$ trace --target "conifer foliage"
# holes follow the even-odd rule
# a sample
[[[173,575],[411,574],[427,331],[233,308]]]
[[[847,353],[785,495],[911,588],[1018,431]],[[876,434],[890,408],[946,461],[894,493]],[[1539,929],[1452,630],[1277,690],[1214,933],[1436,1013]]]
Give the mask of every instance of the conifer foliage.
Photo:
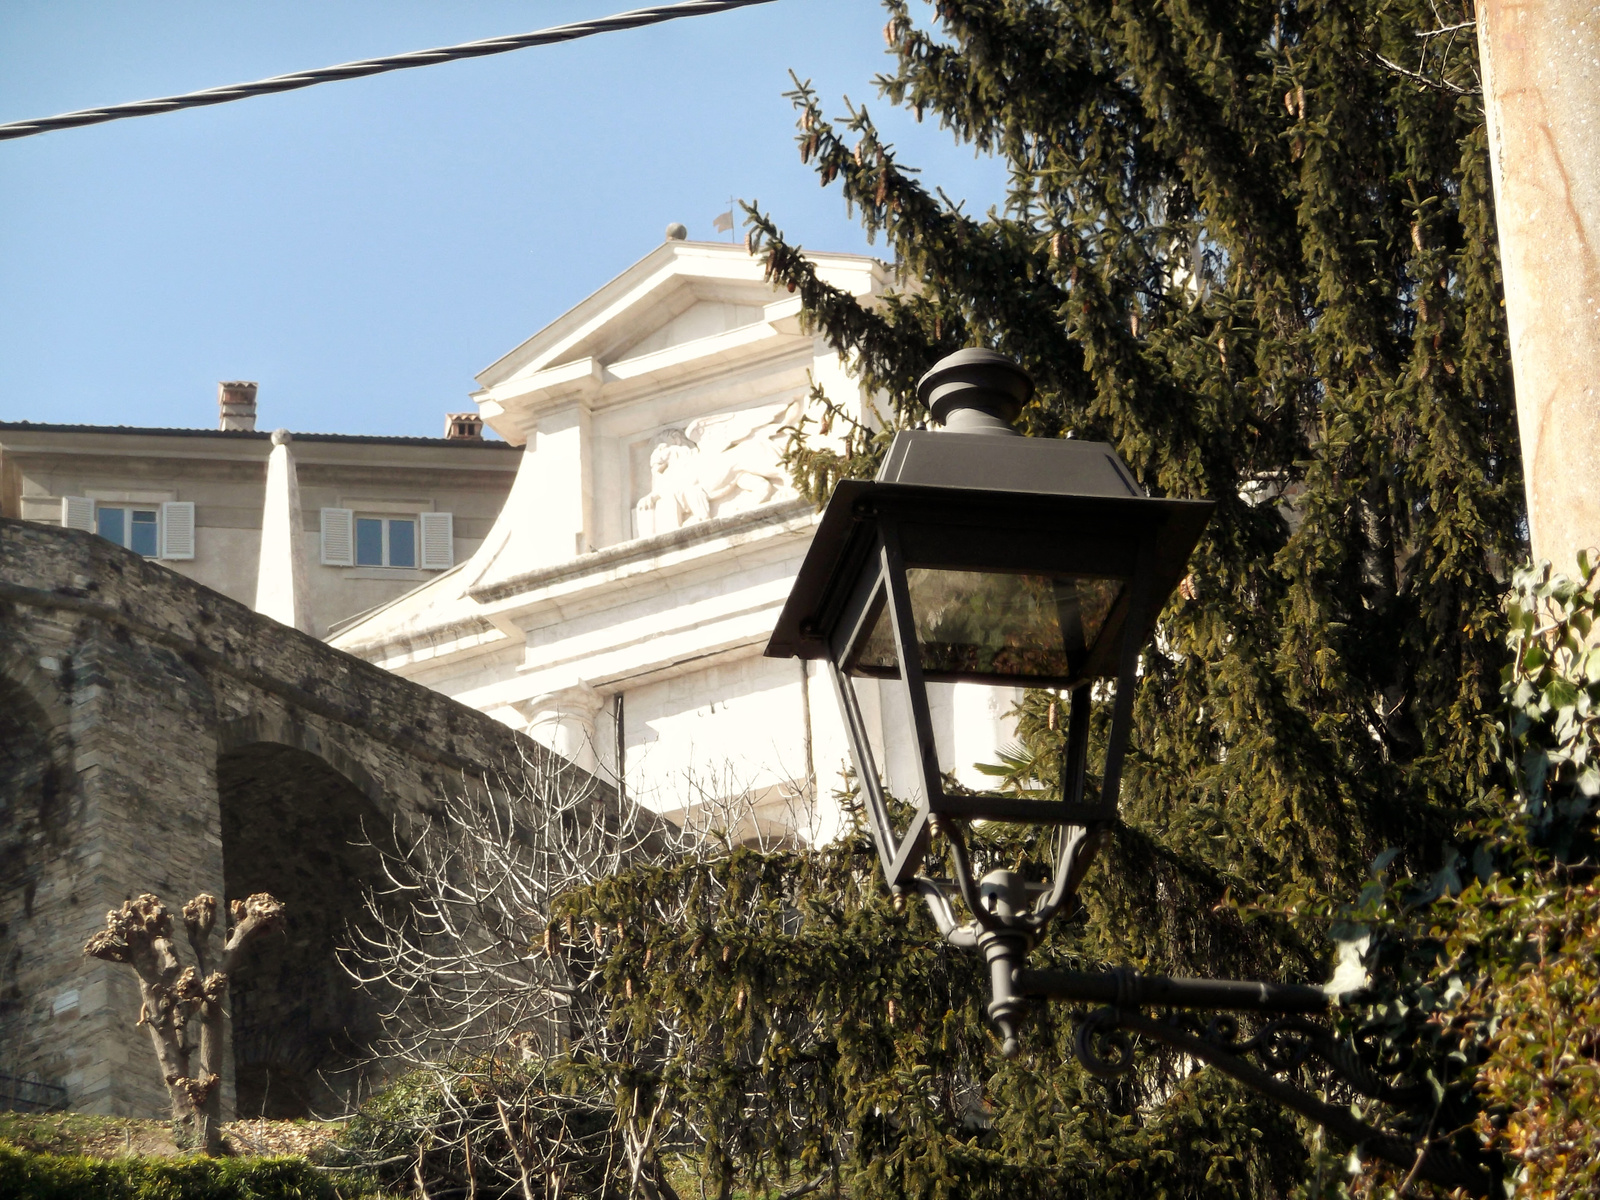
[[[897,424],[919,422],[913,381],[940,356],[968,344],[988,344],[1021,360],[1041,387],[1024,418],[1029,434],[1109,439],[1153,495],[1212,498],[1220,506],[1163,630],[1170,653],[1150,656],[1137,745],[1141,764],[1126,791],[1130,819],[1256,886],[1330,877],[1392,842],[1414,852],[1481,786],[1492,759],[1483,721],[1498,683],[1501,580],[1519,553],[1520,483],[1480,100],[1398,76],[1379,60],[1401,61],[1436,20],[1434,4],[943,0],[938,30],[915,29],[908,4],[891,0],[886,30],[897,68],[878,82],[887,97],[1007,160],[1013,179],[1005,213],[964,215],[899,163],[861,106],[835,124],[808,88],[798,88],[801,153],[894,251],[899,293],[874,311],[822,284],[769,218],[756,212],[751,239],[777,281],[798,290],[817,329],[862,364],[865,382],[886,392]],[[819,500],[838,470],[866,471],[877,448],[858,432],[853,456],[800,442],[793,460]],[[1470,85],[1474,65],[1467,45],[1447,70]]]
[[[893,430],[921,422],[913,384],[941,356],[967,345],[989,345],[1023,362],[1040,389],[1020,421],[1029,435],[1109,440],[1152,495],[1212,498],[1218,509],[1145,658],[1118,828],[1072,919],[1058,920],[1036,958],[1068,965],[1320,982],[1330,956],[1317,928],[1269,915],[1306,896],[1354,898],[1377,853],[1414,878],[1438,871],[1451,833],[1488,809],[1499,767],[1495,732],[1508,564],[1521,557],[1520,480],[1483,123],[1471,43],[1431,36],[1472,13],[1418,0],[939,0],[931,27],[906,0],[885,0],[891,69],[877,81],[882,96],[1008,163],[1011,181],[1005,210],[968,214],[896,156],[861,105],[832,118],[809,86],[796,85],[800,153],[892,252],[896,288],[867,305],[823,283],[769,215],[752,206],[750,248],[884,400],[882,425],[859,425],[827,396],[789,446],[797,484],[820,504],[838,478],[871,474]],[[892,908],[862,835],[817,854],[733,855],[604,881],[566,903],[578,924],[606,932],[605,984],[634,1056],[574,1069],[618,1082],[635,1107],[666,1095],[726,1196],[736,1180],[844,1190],[853,1197],[1334,1195],[1347,1179],[1342,1148],[1223,1079],[1153,1054],[1119,1082],[1094,1080],[1072,1062],[1070,1013],[1040,1013],[1016,1062],[1001,1063],[983,1018],[980,963],[942,946],[922,913]],[[1027,698],[1008,783],[1053,777],[1060,745],[1049,694]],[[1043,854],[1028,832],[988,829],[977,838],[990,862],[1036,864]]]

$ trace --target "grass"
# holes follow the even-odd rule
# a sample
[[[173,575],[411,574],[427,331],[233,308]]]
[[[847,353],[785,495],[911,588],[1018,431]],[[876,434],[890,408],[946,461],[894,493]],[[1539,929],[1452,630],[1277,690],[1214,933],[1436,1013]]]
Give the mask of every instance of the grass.
[[[174,1156],[176,1152],[168,1122],[73,1113],[26,1113],[0,1112],[0,1138],[19,1149],[39,1154],[78,1155],[100,1158],[124,1156]]]
[[[84,1200],[90,1196],[104,1200],[353,1200],[355,1192],[347,1186],[343,1190],[301,1158],[116,1157],[112,1158],[35,1152],[0,1141],[0,1195],[10,1200]]]

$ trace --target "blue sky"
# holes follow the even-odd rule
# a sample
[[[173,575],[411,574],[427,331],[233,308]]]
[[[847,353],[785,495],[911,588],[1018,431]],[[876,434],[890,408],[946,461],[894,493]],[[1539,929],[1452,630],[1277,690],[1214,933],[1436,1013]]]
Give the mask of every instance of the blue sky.
[[[788,69],[811,78],[835,113],[844,95],[866,103],[906,161],[981,211],[1002,198],[1003,168],[877,100],[870,78],[888,65],[881,31],[886,16],[874,0],[780,0],[748,10],[212,107],[0,142],[0,419],[211,428],[217,379],[259,380],[262,425],[318,432],[438,435],[445,410],[465,407],[474,374],[651,249],[672,220],[704,239],[731,196],[760,199],[794,241],[820,250],[868,250],[834,189],[823,190],[795,153]],[[274,1],[5,0],[0,6],[0,121],[216,86],[365,57],[523,31],[630,8],[628,0],[485,0],[451,4],[393,0]]]

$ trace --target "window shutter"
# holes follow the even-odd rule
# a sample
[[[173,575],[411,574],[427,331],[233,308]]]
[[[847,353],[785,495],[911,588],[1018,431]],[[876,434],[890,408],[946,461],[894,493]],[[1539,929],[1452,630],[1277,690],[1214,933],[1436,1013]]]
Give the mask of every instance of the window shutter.
[[[453,514],[448,512],[425,512],[420,515],[421,551],[420,564],[423,569],[438,570],[450,568],[453,564]]]
[[[192,560],[195,556],[195,514],[193,502],[164,502],[161,506],[161,549],[160,558],[170,560]]]
[[[353,510],[340,508],[322,508],[321,513],[321,561],[323,565],[342,566],[354,566]]]
[[[85,497],[64,496],[62,501],[61,526],[93,532],[94,526],[95,503],[93,499]]]

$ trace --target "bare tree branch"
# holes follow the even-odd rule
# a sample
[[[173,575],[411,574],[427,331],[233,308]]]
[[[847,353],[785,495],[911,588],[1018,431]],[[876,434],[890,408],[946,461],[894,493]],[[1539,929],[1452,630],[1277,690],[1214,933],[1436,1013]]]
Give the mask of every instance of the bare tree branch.
[[[466,782],[423,822],[395,824],[382,838],[367,837],[382,862],[383,881],[365,896],[362,914],[350,923],[340,961],[353,979],[382,998],[386,1037],[376,1056],[426,1073],[436,1081],[438,1105],[405,1135],[427,1145],[429,1169],[442,1171],[448,1155],[462,1190],[505,1187],[530,1200],[549,1200],[588,1188],[583,1179],[650,1200],[676,1200],[660,1162],[663,1146],[695,1137],[659,1096],[635,1097],[625,1111],[613,1111],[612,1096],[570,1095],[550,1080],[549,1069],[560,1054],[616,1063],[632,1059],[632,1031],[613,1028],[598,987],[613,931],[552,928],[552,906],[560,896],[630,866],[724,858],[739,844],[768,851],[789,844],[811,818],[809,795],[761,793],[766,803],[791,803],[793,812],[758,812],[757,794],[727,769],[687,776],[673,798],[681,823],[675,826],[638,805],[619,803],[607,788],[549,756],[509,764],[485,787]],[[668,1047],[683,1036],[665,1014],[648,1037]],[[391,1157],[401,1149],[391,1141],[373,1152]]]

